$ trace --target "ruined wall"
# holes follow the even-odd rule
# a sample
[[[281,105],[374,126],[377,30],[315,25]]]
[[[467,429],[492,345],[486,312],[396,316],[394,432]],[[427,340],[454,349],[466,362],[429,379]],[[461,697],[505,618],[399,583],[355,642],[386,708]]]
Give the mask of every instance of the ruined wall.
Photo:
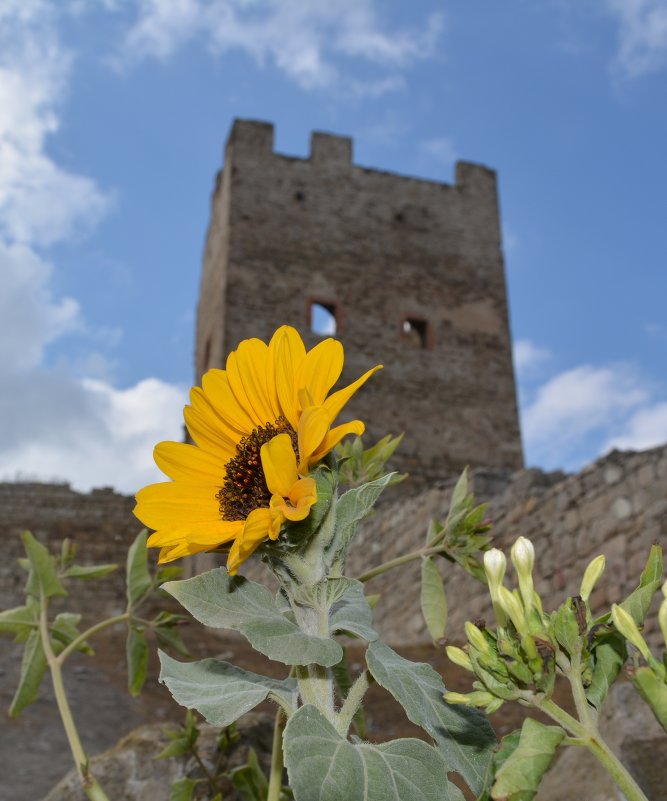
[[[347,361],[343,380],[350,381],[378,362],[386,365],[350,403],[349,414],[367,421],[371,438],[404,431],[406,435],[397,467],[412,474],[412,485],[438,480],[467,464],[519,468],[522,464],[494,171],[477,165],[458,163],[454,186],[353,166],[351,139],[314,132],[309,159],[287,157],[273,152],[273,125],[236,120],[227,144],[224,168],[217,181],[204,260],[197,325],[196,379],[209,367],[223,367],[227,352],[248,336],[266,339],[285,322],[299,328],[310,347],[319,340],[308,328],[312,301],[324,302],[336,311],[337,336],[346,347]],[[423,341],[417,329],[406,335],[403,322],[410,319],[423,325]]]
[[[523,470],[510,475],[501,471],[473,470],[472,485],[479,500],[490,500],[489,515],[494,520],[494,542],[509,555],[509,547],[520,534],[533,540],[536,551],[536,587],[549,611],[557,606],[568,596],[577,594],[584,568],[593,557],[603,552],[607,558],[606,571],[591,597],[594,612],[619,601],[635,588],[653,542],[667,549],[667,446],[643,452],[613,452],[575,475],[547,474],[535,469]],[[445,519],[454,480],[447,486],[436,487],[402,503],[387,506],[364,524],[348,561],[348,575],[356,575],[373,565],[415,549],[422,543],[430,518]],[[429,639],[419,608],[419,562],[415,562],[370,581],[367,590],[383,594],[377,610],[380,631],[388,640],[416,643]],[[442,562],[441,569],[450,602],[448,634],[455,642],[462,639],[465,619],[494,619],[486,591],[480,593],[480,585],[460,569]],[[657,603],[647,625],[647,639],[659,642],[662,638],[655,620]]]

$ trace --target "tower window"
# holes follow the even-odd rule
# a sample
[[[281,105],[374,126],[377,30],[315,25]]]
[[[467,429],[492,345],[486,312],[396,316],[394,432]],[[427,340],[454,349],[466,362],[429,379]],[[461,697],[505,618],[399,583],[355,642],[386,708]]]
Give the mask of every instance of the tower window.
[[[416,348],[429,349],[433,346],[430,326],[428,321],[422,318],[410,317],[405,317],[402,323],[402,337],[406,343]]]
[[[309,323],[311,332],[321,336],[331,336],[336,334],[338,329],[337,316],[337,304],[323,301],[311,301],[309,305]]]

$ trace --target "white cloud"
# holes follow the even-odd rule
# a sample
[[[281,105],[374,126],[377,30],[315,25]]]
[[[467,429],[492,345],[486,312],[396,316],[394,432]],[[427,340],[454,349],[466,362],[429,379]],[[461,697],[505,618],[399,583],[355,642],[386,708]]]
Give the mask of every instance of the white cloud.
[[[197,37],[202,37],[212,52],[217,55],[233,49],[242,50],[262,66],[270,61],[304,89],[314,89],[343,84],[339,63],[341,59],[358,59],[394,73],[374,79],[354,81],[350,91],[357,96],[378,95],[403,87],[399,72],[415,61],[432,56],[443,27],[443,14],[433,14],[419,30],[412,29],[387,32],[383,29],[373,0],[310,0],[306,2],[299,0],[140,0],[137,21],[128,33],[116,63],[120,68],[134,60],[150,57],[165,60],[177,50]]]
[[[441,165],[450,166],[456,161],[458,154],[452,139],[449,137],[437,137],[422,142],[420,147],[422,152],[429,157],[436,161]]]
[[[611,432],[621,430],[632,416],[651,402],[651,391],[628,365],[617,365],[601,367],[582,365],[556,375],[539,388],[533,400],[522,408],[522,426],[529,462],[550,468],[555,467],[578,468],[591,454],[602,452]]]
[[[617,21],[619,44],[614,64],[615,69],[623,76],[633,78],[659,70],[667,64],[667,0],[606,0],[607,9]]]
[[[549,351],[538,346],[530,340],[523,339],[521,340],[516,340],[513,345],[513,356],[515,369],[519,375],[524,376],[534,371],[534,369],[545,363],[551,356]]]
[[[651,406],[640,409],[633,414],[621,434],[613,437],[606,443],[605,451],[614,448],[625,450],[641,450],[657,446],[667,442],[667,402],[659,402]]]
[[[43,480],[66,479],[78,490],[87,490],[96,486],[110,485],[131,494],[145,484],[165,479],[153,463],[152,450],[156,442],[163,439],[182,440],[182,409],[186,399],[185,388],[171,385],[154,378],[146,379],[127,389],[119,390],[102,381],[87,379],[81,381],[56,373],[37,372],[26,376],[14,376],[0,398],[1,421],[0,426],[0,480],[24,474]]]

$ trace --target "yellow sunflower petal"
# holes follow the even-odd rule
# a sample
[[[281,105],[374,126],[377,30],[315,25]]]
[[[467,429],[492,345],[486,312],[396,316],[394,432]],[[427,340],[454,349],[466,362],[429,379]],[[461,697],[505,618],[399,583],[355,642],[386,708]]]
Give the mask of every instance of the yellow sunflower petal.
[[[342,344],[334,339],[325,339],[307,353],[302,365],[298,380],[298,385],[308,390],[312,401],[311,405],[321,405],[329,392],[340,376],[343,367],[344,353]]]
[[[272,403],[268,395],[266,381],[266,364],[268,356],[268,346],[259,339],[248,339],[240,343],[235,353],[228,358],[227,365],[227,373],[230,384],[239,402],[242,402],[239,393],[243,393],[259,425],[274,422],[276,418]]]
[[[207,484],[221,482],[224,475],[224,466],[227,460],[225,454],[215,455],[192,445],[176,442],[161,442],[154,448],[154,459],[160,470],[173,480],[201,481]]]
[[[272,340],[273,350],[275,354],[275,378],[277,394],[283,415],[296,431],[298,424],[298,414],[296,380],[306,354],[305,347],[298,332],[294,328],[287,326],[282,326],[274,335]]]
[[[362,421],[356,420],[341,425],[329,430],[321,444],[311,457],[312,462],[318,461],[331,452],[342,439],[344,437],[349,434],[354,434],[360,437],[364,432],[365,426]]]
[[[342,389],[334,393],[324,401],[323,405],[329,414],[332,422],[334,421],[342,409],[348,401],[354,394],[377,370],[382,369],[383,365],[377,365],[369,370],[353,383]]]
[[[285,501],[282,497],[275,495],[271,498],[271,507],[280,511],[286,519],[293,521],[297,521],[305,519],[308,515],[312,506],[316,503],[317,499],[316,483],[314,479],[310,478],[304,478],[297,481],[292,487],[288,495],[289,502]]]
[[[199,447],[215,455],[223,453],[229,460],[236,451],[236,443],[242,438],[232,439],[223,429],[220,425],[207,414],[202,414],[200,410],[191,406],[185,406],[184,411],[184,418],[189,434]]]
[[[312,455],[320,446],[325,437],[331,423],[331,418],[323,406],[314,406],[305,410],[301,416],[298,427],[298,448],[300,461],[299,466],[299,473],[303,474],[307,472]]]
[[[217,369],[213,369],[206,372],[202,378],[202,387],[205,395],[210,401],[211,406],[215,408],[218,416],[224,418],[230,427],[242,433],[246,433],[252,430],[254,423],[247,411],[239,403],[231,388],[228,377],[225,371]]]
[[[226,441],[235,445],[243,436],[251,431],[254,424],[249,418],[248,427],[240,428],[224,415],[224,411],[216,406],[212,398],[200,387],[195,387],[191,390],[190,397],[191,406],[203,422],[216,432],[220,432],[220,436]]]
[[[292,444],[291,437],[287,434],[279,434],[263,445],[260,452],[262,467],[267,487],[271,493],[287,497],[292,487],[298,480],[296,457]]]
[[[138,492],[136,496],[137,504],[133,513],[148,527],[155,530],[163,528],[180,527],[199,522],[214,522],[219,520],[219,501],[215,498],[218,488],[215,484],[186,483],[187,482],[166,482],[149,485]]]
[[[210,548],[228,542],[239,534],[243,530],[244,521],[226,521],[218,520],[195,523],[185,526],[178,526],[165,527],[150,535],[147,542],[149,547],[167,547],[186,540],[190,542],[204,545]]]
[[[275,523],[278,512],[267,508],[261,508],[253,510],[248,516],[242,531],[236,538],[230,550],[227,563],[227,570],[230,575],[235,575],[239,567],[275,529]]]

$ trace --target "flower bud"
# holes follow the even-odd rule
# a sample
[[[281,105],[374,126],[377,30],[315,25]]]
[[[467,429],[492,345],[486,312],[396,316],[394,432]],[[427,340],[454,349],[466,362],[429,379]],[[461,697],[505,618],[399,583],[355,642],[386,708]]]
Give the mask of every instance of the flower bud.
[[[529,633],[526,619],[523,608],[519,600],[510,590],[503,586],[499,588],[498,592],[499,596],[499,603],[507,616],[509,617],[518,633],[522,635]]]
[[[594,587],[605,570],[606,557],[602,554],[594,558],[588,565],[586,569],[582,580],[579,594],[584,601],[587,601]]]
[[[470,643],[479,653],[484,654],[488,653],[490,649],[488,641],[481,630],[470,621],[466,621],[464,627],[467,638]]]
[[[661,605],[659,609],[658,615],[658,619],[660,627],[662,631],[666,646],[667,646],[667,595]],[[667,587],[667,581],[663,587],[663,592],[666,585]]]
[[[650,652],[646,643],[640,633],[636,623],[630,614],[617,604],[612,604],[611,614],[614,625],[621,634],[638,649],[644,658],[648,660],[650,656]]]
[[[517,572],[519,584],[519,588],[525,612],[529,613],[533,605],[533,599],[534,593],[532,573],[535,559],[535,554],[534,547],[531,541],[524,537],[520,536],[513,545],[511,551],[511,558]]]
[[[473,667],[470,659],[467,653],[463,649],[453,646],[446,646],[446,652],[447,656],[452,662],[473,673]]]
[[[484,567],[494,611],[498,625],[503,628],[506,624],[506,617],[498,598],[498,590],[502,585],[505,573],[506,565],[506,559],[504,554],[498,549],[494,548],[484,552]]]
[[[468,705],[469,701],[469,695],[448,691],[443,696],[445,701],[450,704],[461,704]]]

